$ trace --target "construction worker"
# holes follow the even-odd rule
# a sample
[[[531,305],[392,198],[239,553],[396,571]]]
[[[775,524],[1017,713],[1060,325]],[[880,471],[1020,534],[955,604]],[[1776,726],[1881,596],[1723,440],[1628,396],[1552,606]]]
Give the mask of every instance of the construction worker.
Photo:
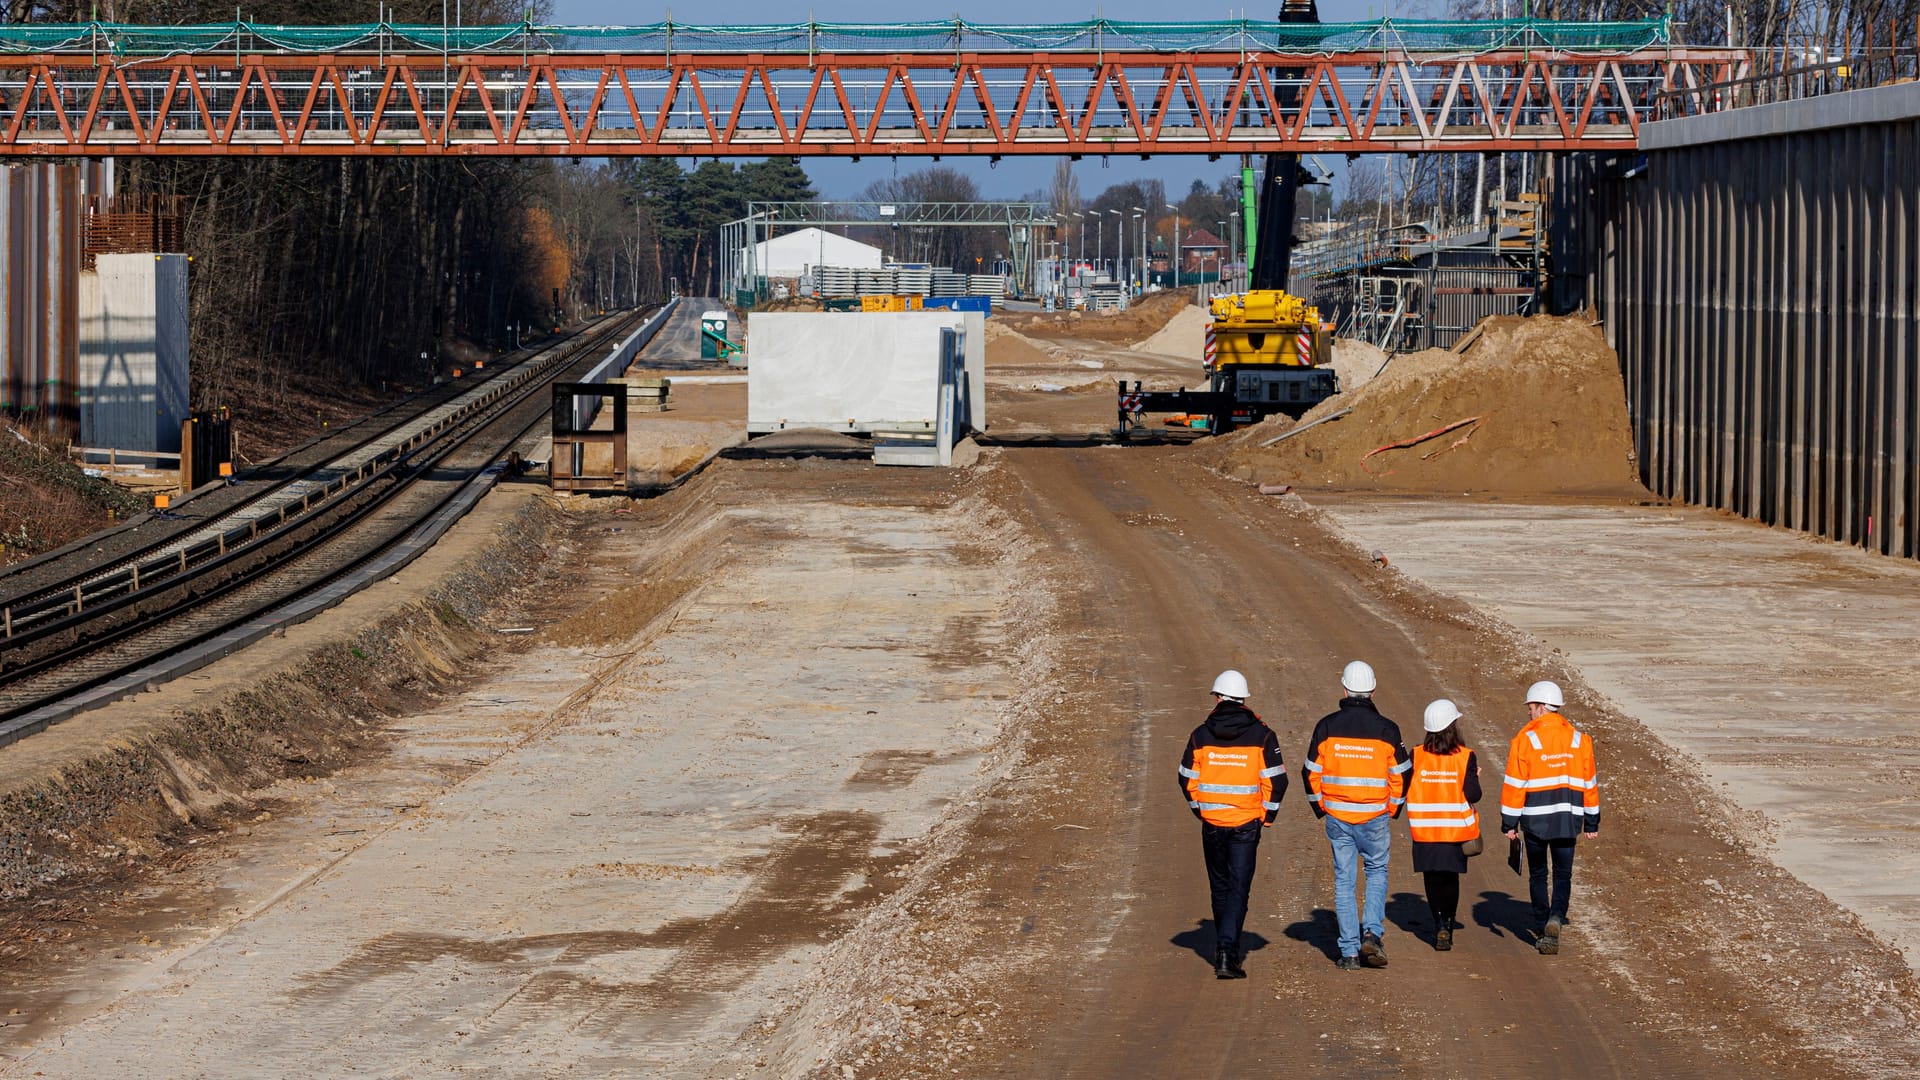
[[[1378,682],[1371,666],[1359,660],[1347,664],[1340,679],[1344,692],[1337,711],[1321,719],[1314,729],[1303,766],[1303,777],[1314,814],[1323,819],[1334,860],[1340,968],[1385,967],[1388,962],[1382,939],[1388,876],[1389,818],[1399,816],[1405,805],[1405,784],[1411,764],[1397,725],[1378,712],[1371,698]],[[1355,882],[1356,860],[1363,863],[1366,878],[1364,910],[1356,911]]]
[[[1411,836],[1414,869],[1422,874],[1435,928],[1434,947],[1437,951],[1450,951],[1460,889],[1460,876],[1467,870],[1468,842],[1478,847],[1480,825],[1474,806],[1483,796],[1476,756],[1463,742],[1458,723],[1463,715],[1451,700],[1441,699],[1429,703],[1423,715],[1424,742],[1412,750],[1406,814]]]
[[[1537,927],[1535,946],[1542,955],[1557,955],[1569,905],[1576,837],[1598,838],[1599,806],[1594,744],[1560,713],[1565,701],[1560,687],[1552,681],[1534,682],[1527,692],[1528,723],[1510,743],[1501,798],[1502,832],[1508,839],[1524,839],[1534,920]],[[1551,865],[1551,891],[1547,881]]]
[[[1216,938],[1213,962],[1217,979],[1246,978],[1240,941],[1262,828],[1272,825],[1289,782],[1276,735],[1244,704],[1250,692],[1246,679],[1236,670],[1226,670],[1215,679],[1211,692],[1216,704],[1204,722],[1191,734],[1179,766],[1180,789],[1201,824],[1202,844],[1209,882]]]

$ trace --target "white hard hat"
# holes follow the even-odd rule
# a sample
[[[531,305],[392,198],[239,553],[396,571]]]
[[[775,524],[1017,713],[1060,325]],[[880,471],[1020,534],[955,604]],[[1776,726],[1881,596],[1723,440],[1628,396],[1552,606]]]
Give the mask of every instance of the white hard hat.
[[[1377,684],[1376,676],[1373,668],[1364,661],[1355,660],[1347,664],[1342,673],[1341,684],[1344,689],[1353,694],[1369,694],[1375,691]]]
[[[1564,699],[1561,689],[1555,682],[1543,680],[1532,684],[1527,691],[1527,704],[1538,703],[1557,709],[1564,706]]]
[[[1245,700],[1250,694],[1249,687],[1246,679],[1239,671],[1228,669],[1217,676],[1212,685],[1212,693],[1238,700]]]
[[[1423,720],[1425,732],[1432,733],[1443,731],[1464,716],[1450,699],[1437,699],[1426,706]]]

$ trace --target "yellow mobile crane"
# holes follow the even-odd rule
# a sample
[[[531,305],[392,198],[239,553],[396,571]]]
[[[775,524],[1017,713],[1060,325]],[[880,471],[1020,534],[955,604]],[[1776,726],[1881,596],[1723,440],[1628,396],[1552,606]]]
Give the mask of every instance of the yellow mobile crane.
[[[1123,382],[1119,388],[1121,434],[1146,411],[1205,415],[1209,430],[1218,434],[1280,412],[1298,416],[1339,390],[1331,364],[1332,330],[1306,300],[1285,291],[1291,254],[1295,198],[1305,176],[1295,154],[1269,154],[1256,214],[1251,167],[1242,169],[1243,208],[1248,224],[1249,291],[1213,298],[1210,307],[1210,347],[1206,352],[1207,390],[1143,393],[1137,380],[1130,392]],[[1280,21],[1318,23],[1314,0],[1287,0]]]

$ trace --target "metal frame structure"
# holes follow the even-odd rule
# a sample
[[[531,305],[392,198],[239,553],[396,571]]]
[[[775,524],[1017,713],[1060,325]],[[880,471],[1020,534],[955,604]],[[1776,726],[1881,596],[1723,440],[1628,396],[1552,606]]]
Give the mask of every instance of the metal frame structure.
[[[47,33],[0,40],[0,73],[0,153],[65,156],[250,155],[757,156],[923,156],[1558,151],[1631,149],[1642,124],[1664,112],[1714,109],[1711,87],[1751,75],[1751,50],[1675,46],[1659,31],[1629,39],[1614,24],[1526,23],[1527,34],[1454,29],[1425,38],[1390,23],[1316,27],[1298,43],[1263,24],[1089,24],[984,30],[956,22],[892,27],[684,28],[677,47],[673,27],[632,28],[465,28],[293,28],[39,27]],[[267,31],[305,35],[289,46]],[[764,52],[738,48],[740,41],[771,44]]]
[[[740,282],[759,277],[755,262],[758,243],[771,238],[773,228],[783,226],[803,227],[824,225],[1003,228],[1007,231],[1014,291],[1024,296],[1032,279],[1033,229],[1042,227],[1057,228],[1058,222],[1047,204],[1026,202],[910,202],[877,200],[799,201],[748,201],[748,215],[720,226],[720,252],[723,279],[738,287]]]

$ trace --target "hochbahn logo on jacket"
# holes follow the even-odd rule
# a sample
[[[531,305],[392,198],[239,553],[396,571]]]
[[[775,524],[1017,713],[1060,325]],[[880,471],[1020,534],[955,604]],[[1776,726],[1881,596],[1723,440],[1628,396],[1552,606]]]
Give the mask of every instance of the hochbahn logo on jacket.
[[[1303,777],[1309,789],[1308,798],[1317,816],[1330,815],[1354,825],[1388,814],[1398,814],[1406,802],[1407,774],[1412,765],[1396,724],[1379,714],[1370,698],[1356,696],[1342,699],[1340,710],[1322,719],[1316,726],[1303,767]]]
[[[1182,789],[1193,812],[1207,824],[1231,828],[1261,819],[1272,822],[1288,783],[1276,735],[1253,713],[1237,702],[1223,700],[1191,735],[1178,770]]]
[[[1600,810],[1593,742],[1557,712],[1547,712],[1523,728],[1510,744],[1501,798],[1502,831],[1519,828],[1540,839],[1571,839],[1583,831],[1598,831]]]

